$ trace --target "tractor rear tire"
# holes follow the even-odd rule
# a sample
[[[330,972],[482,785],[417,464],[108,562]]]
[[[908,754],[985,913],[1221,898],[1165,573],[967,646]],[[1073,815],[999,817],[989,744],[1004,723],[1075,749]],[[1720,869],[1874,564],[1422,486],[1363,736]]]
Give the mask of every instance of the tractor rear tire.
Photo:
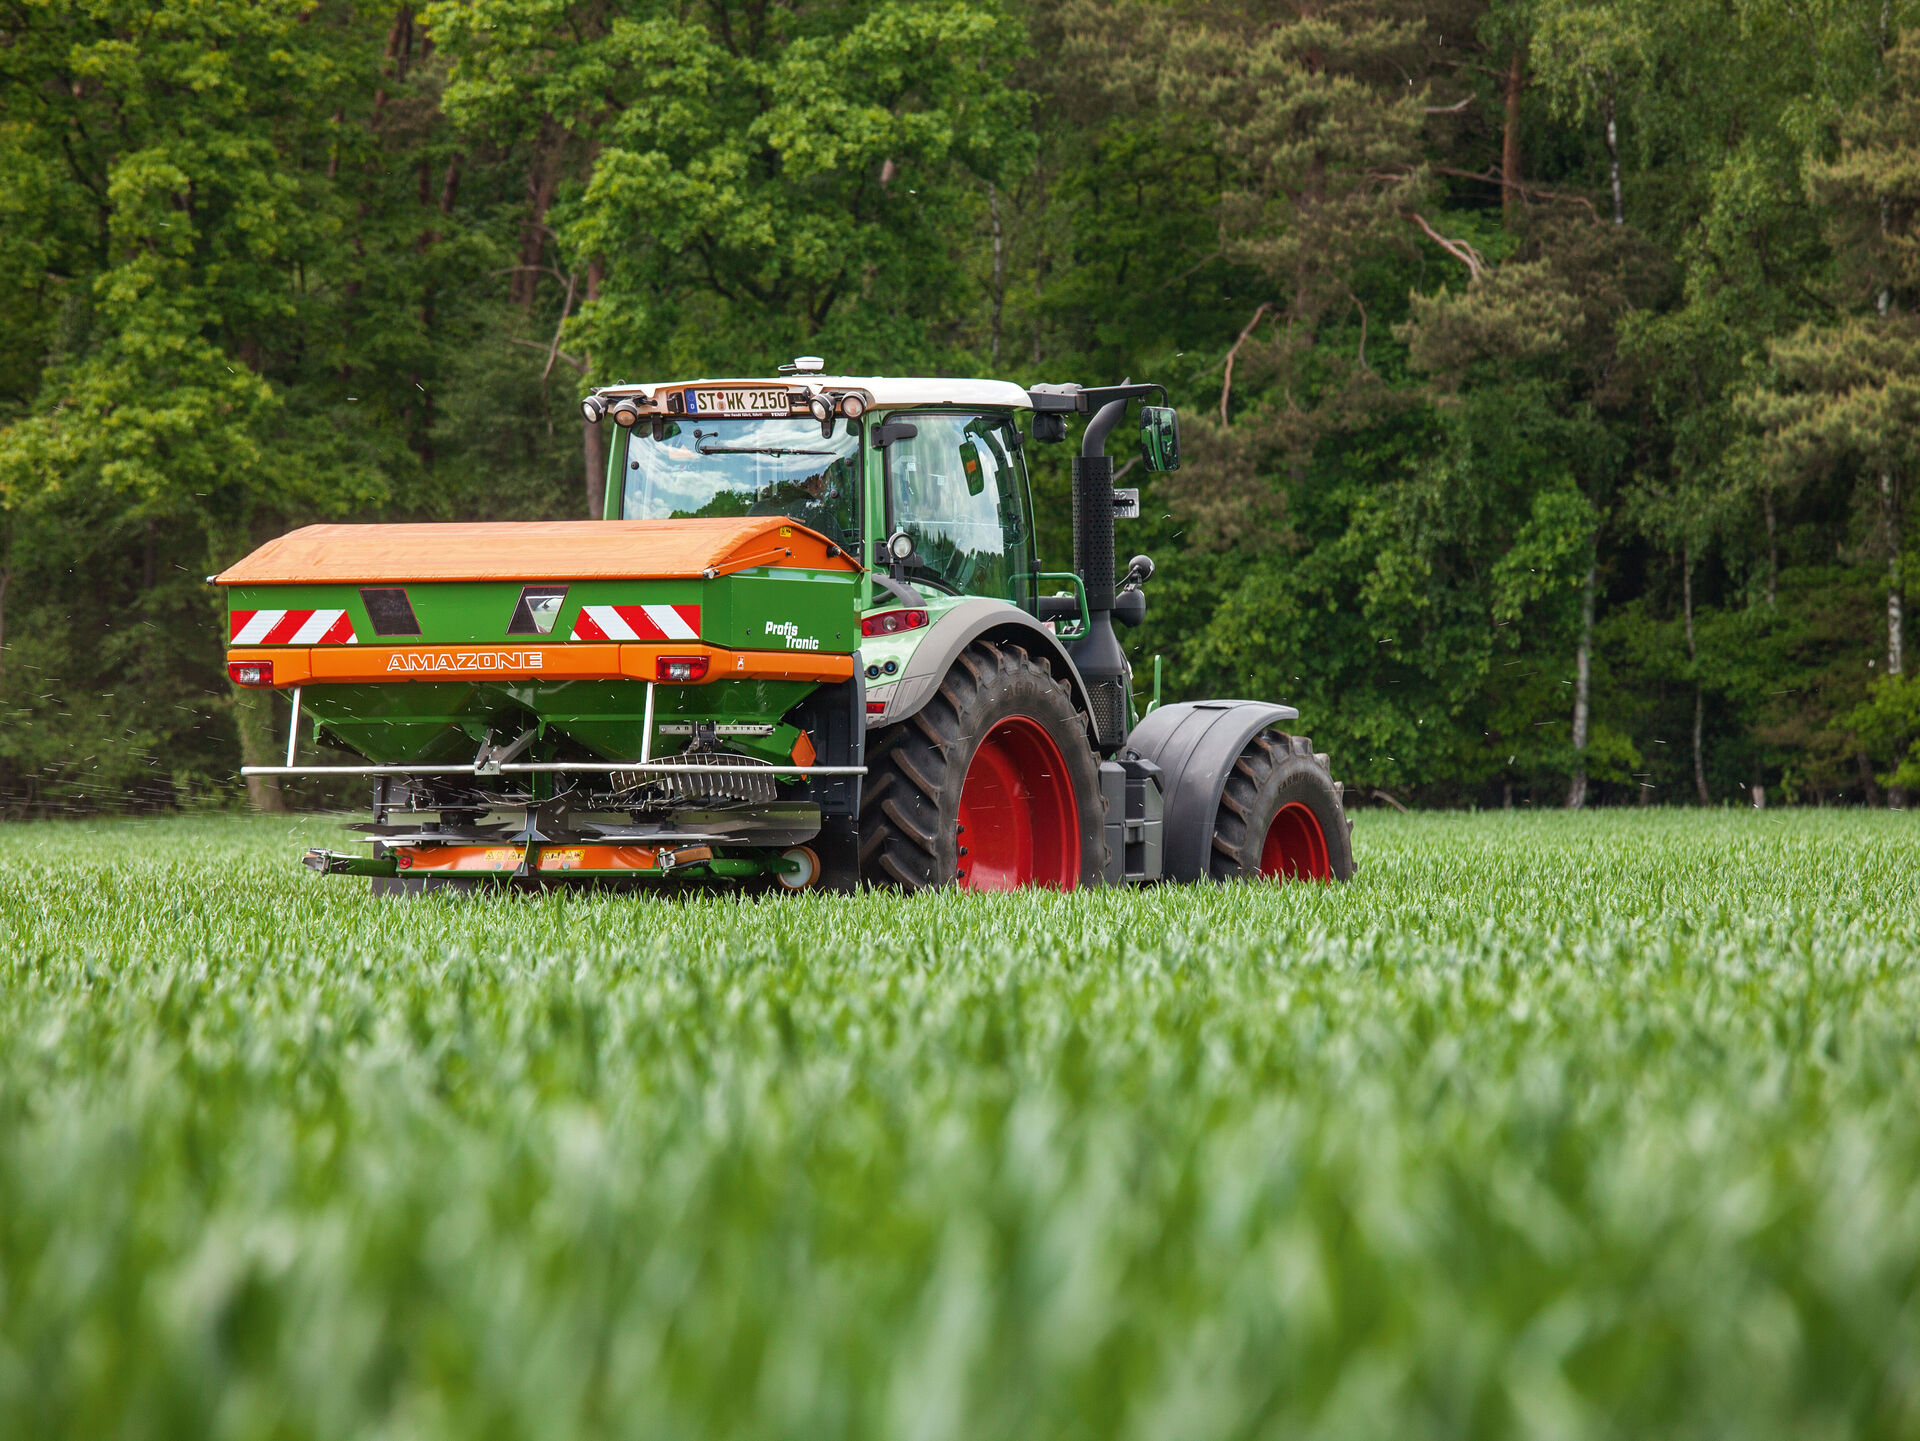
[[[912,717],[869,738],[861,808],[860,870],[868,884],[915,891],[946,885],[995,890],[1037,885],[1066,889],[1099,883],[1107,859],[1097,763],[1084,719],[1050,669],[1016,644],[979,641],[962,652],[930,701]]]
[[[1351,823],[1344,811],[1343,788],[1332,780],[1325,755],[1315,755],[1309,739],[1268,729],[1253,737],[1229,773],[1216,818],[1210,856],[1211,876],[1220,881],[1258,878],[1345,881],[1352,877]]]

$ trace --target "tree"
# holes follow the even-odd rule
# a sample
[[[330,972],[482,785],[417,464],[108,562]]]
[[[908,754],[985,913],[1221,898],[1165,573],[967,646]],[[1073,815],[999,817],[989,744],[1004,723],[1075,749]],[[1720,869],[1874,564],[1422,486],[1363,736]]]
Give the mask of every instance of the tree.
[[[932,359],[929,330],[947,321],[962,288],[962,271],[946,238],[981,199],[977,182],[1005,180],[1029,158],[1025,97],[1007,84],[1020,42],[1020,27],[996,4],[842,0],[767,9],[722,1],[695,15],[654,3],[580,7],[539,0],[472,0],[435,6],[431,23],[457,58],[447,104],[468,128],[543,128],[580,142],[592,159],[585,184],[558,207],[564,250],[572,257],[605,257],[601,295],[570,332],[591,349],[600,375],[753,371],[817,348],[837,367],[925,364]]]
[[[1831,239],[1840,263],[1835,289],[1848,310],[1832,322],[1810,324],[1769,346],[1767,374],[1746,399],[1746,409],[1784,466],[1803,472],[1828,467],[1849,468],[1876,492],[1873,508],[1885,570],[1885,675],[1894,679],[1904,674],[1904,514],[1907,482],[1920,462],[1920,138],[1920,32],[1906,31],[1886,49],[1881,81],[1841,117],[1835,154],[1808,159],[1808,190],[1829,210]]]

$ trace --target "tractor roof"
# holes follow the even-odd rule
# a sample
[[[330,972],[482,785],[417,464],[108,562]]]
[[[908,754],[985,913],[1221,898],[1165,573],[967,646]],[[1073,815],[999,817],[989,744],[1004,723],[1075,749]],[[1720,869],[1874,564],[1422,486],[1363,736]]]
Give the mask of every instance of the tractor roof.
[[[649,396],[661,389],[679,390],[690,386],[831,389],[864,390],[877,407],[932,405],[978,406],[1027,409],[1032,407],[1027,390],[1011,382],[987,379],[826,375],[811,371],[776,376],[709,378],[603,386],[595,392],[604,397],[627,395]]]

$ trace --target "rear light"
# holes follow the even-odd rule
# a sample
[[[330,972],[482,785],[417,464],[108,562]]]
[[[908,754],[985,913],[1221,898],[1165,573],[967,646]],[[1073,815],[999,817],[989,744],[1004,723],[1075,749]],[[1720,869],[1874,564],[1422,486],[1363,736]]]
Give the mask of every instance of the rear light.
[[[661,656],[656,659],[656,681],[666,683],[694,683],[706,678],[709,667],[709,658],[705,656]]]
[[[858,395],[849,394],[842,397],[840,404],[841,411],[848,419],[857,421],[864,413],[866,408],[865,403]]]
[[[868,714],[884,714],[887,707],[887,701],[867,701],[866,708]]]
[[[925,627],[929,621],[928,611],[917,609],[902,609],[882,612],[861,619],[862,636],[870,637],[894,634],[904,631]]]
[[[270,687],[274,685],[272,661],[268,660],[228,662],[229,679],[235,684],[244,687]]]

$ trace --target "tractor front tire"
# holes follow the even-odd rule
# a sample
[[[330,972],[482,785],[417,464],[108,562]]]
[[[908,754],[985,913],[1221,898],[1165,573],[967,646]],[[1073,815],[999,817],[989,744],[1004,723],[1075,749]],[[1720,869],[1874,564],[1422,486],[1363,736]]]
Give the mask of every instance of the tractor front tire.
[[[1267,729],[1250,740],[1229,773],[1216,817],[1210,857],[1211,876],[1218,881],[1253,878],[1346,881],[1352,877],[1351,823],[1344,812],[1343,788],[1331,778],[1326,756],[1313,753],[1311,739]]]
[[[1048,667],[1014,644],[980,641],[963,651],[928,703],[906,721],[870,736],[861,807],[860,861],[863,878],[870,884],[914,891],[952,884],[971,889],[1001,890],[1034,885],[1067,889],[1099,882],[1107,858],[1097,765],[1084,718]]]

